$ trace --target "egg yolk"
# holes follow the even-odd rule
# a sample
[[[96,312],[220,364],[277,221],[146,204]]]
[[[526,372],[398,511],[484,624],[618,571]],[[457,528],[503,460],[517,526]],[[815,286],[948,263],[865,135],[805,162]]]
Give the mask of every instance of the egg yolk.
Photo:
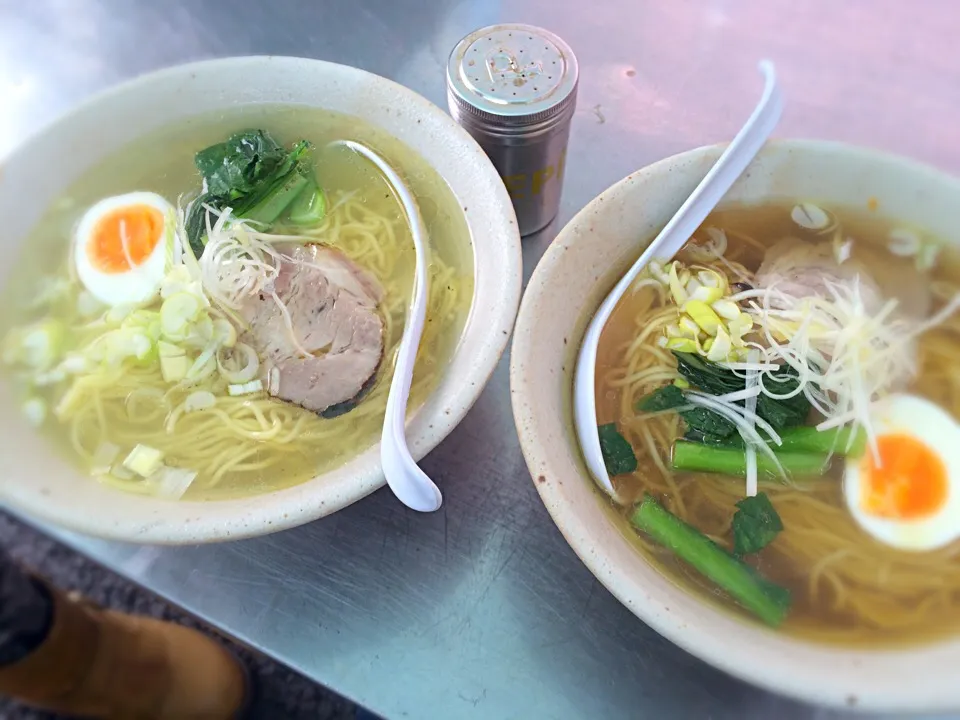
[[[948,489],[946,469],[940,457],[928,446],[914,437],[904,434],[882,435],[877,438],[879,462],[874,458],[874,453],[868,451],[861,463],[861,505],[864,511],[879,517],[902,519],[914,519],[930,515],[945,503]]]
[[[158,209],[145,205],[133,205],[112,211],[99,219],[95,226],[87,247],[87,253],[93,266],[105,273],[122,273],[142,264],[151,254],[160,240],[163,232],[164,216]]]

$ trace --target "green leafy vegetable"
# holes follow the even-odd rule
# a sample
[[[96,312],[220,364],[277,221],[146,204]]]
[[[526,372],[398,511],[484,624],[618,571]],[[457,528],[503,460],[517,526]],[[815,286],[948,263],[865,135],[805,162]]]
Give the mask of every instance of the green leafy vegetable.
[[[742,447],[725,447],[681,440],[674,443],[671,461],[672,467],[677,470],[720,473],[733,476],[746,477],[746,457]],[[826,453],[783,452],[778,449],[775,454],[781,466],[786,473],[793,477],[816,476],[824,474],[830,468],[830,459]],[[779,478],[779,471],[776,466],[766,454],[758,452],[756,457],[758,474],[773,479]]]
[[[646,412],[660,412],[680,407],[686,403],[683,392],[680,388],[674,385],[668,385],[657,389],[657,390],[641,399],[637,404],[637,409]]]
[[[195,156],[195,164],[207,182],[207,191],[215,196],[221,196],[231,200],[250,194],[263,180],[273,176],[276,169],[286,161],[287,153],[270,135],[261,130],[250,130],[236,133],[225,141],[200,151]]]
[[[604,461],[608,474],[612,476],[633,472],[637,469],[637,461],[633,450],[629,443],[618,431],[615,423],[609,423],[598,427],[599,440]]]
[[[204,246],[203,237],[206,231],[205,221],[207,205],[217,208],[223,207],[226,202],[226,198],[219,197],[205,192],[195,199],[189,207],[189,212],[185,222],[185,227],[189,244],[194,256],[199,259],[202,254]]]
[[[745,389],[745,379],[738,376],[731,371],[694,354],[675,352],[674,354],[678,363],[678,370],[683,378],[687,380],[691,385],[706,393],[713,395],[719,395]]]
[[[789,610],[791,599],[788,590],[765,579],[751,567],[722,548],[698,530],[666,510],[652,496],[647,495],[641,503],[635,507],[630,519],[634,527],[648,535],[701,573],[728,593],[740,604],[768,624],[775,627],[781,625]]]
[[[206,191],[192,203],[186,223],[187,238],[194,255],[199,258],[203,251],[204,244],[206,205],[218,210],[230,206],[235,216],[256,221],[268,227],[279,220],[288,209],[292,207],[300,194],[310,189],[314,195],[319,192],[306,156],[310,146],[306,141],[299,141],[288,152],[263,130],[249,130],[234,134],[224,142],[206,148],[195,155],[195,164],[206,181]],[[300,212],[301,223],[314,217],[322,218],[322,212],[309,214]]]
[[[721,438],[727,438],[735,435],[739,437],[736,426],[733,422],[709,409],[701,407],[697,407],[687,411],[682,412],[681,416],[689,428],[706,436],[713,436]]]
[[[679,412],[692,432],[724,438],[736,433],[736,426],[729,420],[707,409],[700,407],[695,407]],[[661,412],[682,407],[688,404],[685,399],[683,390],[674,385],[667,385],[642,398],[637,404],[637,410],[647,412]]]
[[[702,391],[712,395],[720,395],[745,389],[746,385],[745,379],[732,371],[693,354],[677,352],[678,369],[685,380]],[[804,424],[809,414],[811,406],[803,393],[784,399],[774,398],[762,393],[757,398],[756,414],[777,430]],[[774,375],[769,375],[764,378],[765,387],[775,394],[780,395],[795,391],[799,384],[799,377],[793,368],[786,366]],[[705,432],[725,436],[731,433],[713,433],[710,429],[699,426],[697,428]]]
[[[738,508],[732,520],[732,526],[734,537],[734,553],[739,556],[758,552],[768,545],[784,529],[781,519],[766,494],[761,492],[754,496],[745,498],[736,504]]]

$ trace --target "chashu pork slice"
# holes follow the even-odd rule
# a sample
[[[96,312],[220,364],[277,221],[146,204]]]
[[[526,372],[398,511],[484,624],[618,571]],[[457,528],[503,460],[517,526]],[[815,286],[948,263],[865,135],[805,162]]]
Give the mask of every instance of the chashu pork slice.
[[[284,250],[286,256],[273,283],[273,292],[286,307],[292,328],[285,321],[282,309],[267,290],[244,302],[241,313],[248,325],[246,340],[261,357],[262,381],[272,395],[326,416],[332,416],[349,410],[356,399],[370,387],[383,356],[383,319],[376,309],[384,291],[375,278],[337,250],[314,244]]]

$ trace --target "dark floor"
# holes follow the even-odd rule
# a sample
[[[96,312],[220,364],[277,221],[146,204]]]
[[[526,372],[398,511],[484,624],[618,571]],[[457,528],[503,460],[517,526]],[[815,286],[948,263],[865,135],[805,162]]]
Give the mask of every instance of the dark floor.
[[[176,621],[186,625],[203,629],[203,625],[146,591],[130,583],[0,512],[0,545],[19,561],[41,574],[60,588],[78,591],[95,602],[104,606]],[[251,717],[257,720],[354,720],[357,708],[350,702],[294,672],[249,649],[234,645],[235,650],[248,664],[254,674],[258,689],[258,698]],[[0,697],[0,720],[50,720],[56,716],[29,709]]]

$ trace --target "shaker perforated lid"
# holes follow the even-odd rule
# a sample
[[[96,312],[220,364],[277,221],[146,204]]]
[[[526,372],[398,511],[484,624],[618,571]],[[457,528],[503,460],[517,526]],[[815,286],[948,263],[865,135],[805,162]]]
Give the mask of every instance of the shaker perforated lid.
[[[504,126],[536,124],[558,116],[575,103],[578,78],[578,64],[570,47],[559,37],[541,28],[520,24],[502,24],[480,29],[463,38],[452,51],[448,64],[447,81],[450,99],[462,113]]]

